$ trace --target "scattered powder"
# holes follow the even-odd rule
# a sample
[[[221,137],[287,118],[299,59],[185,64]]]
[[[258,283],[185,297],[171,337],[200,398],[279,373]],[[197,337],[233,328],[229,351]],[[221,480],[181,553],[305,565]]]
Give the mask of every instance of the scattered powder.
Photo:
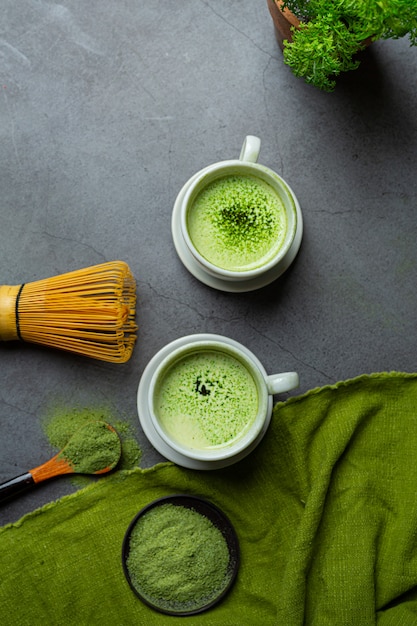
[[[151,509],[140,518],[131,532],[128,557],[126,563],[132,583],[139,593],[156,606],[164,610],[188,611],[198,609],[215,599],[225,588],[230,581],[229,560],[229,551],[226,541],[221,532],[208,518],[193,510],[182,506],[171,504],[162,504]]]
[[[120,438],[122,450],[120,460],[117,466],[120,469],[131,469],[139,465],[141,454],[140,448],[133,434],[130,424],[120,419],[115,419],[111,410],[106,407],[95,407],[69,408],[62,404],[51,407],[43,421],[43,429],[51,445],[60,450],[64,448],[69,440],[77,431],[88,423],[93,421],[104,421],[111,425],[117,432]]]
[[[122,452],[121,459],[119,463],[119,469],[132,469],[139,466],[142,454],[142,452],[133,433],[133,429],[129,423],[118,420],[112,420],[111,424],[115,428],[118,433],[122,443]]]
[[[66,460],[76,473],[92,474],[106,468],[114,468],[117,464],[120,458],[121,450],[121,443],[117,432],[109,428],[107,423],[102,421],[90,421],[76,431],[62,450],[58,455],[58,459],[62,459]]]

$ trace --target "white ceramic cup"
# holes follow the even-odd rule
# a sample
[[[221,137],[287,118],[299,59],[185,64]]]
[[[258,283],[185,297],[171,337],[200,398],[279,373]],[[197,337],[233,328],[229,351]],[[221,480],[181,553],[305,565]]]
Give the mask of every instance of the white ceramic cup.
[[[173,220],[179,220],[179,225],[173,224],[174,242],[181,257],[187,264],[189,269],[199,278],[213,286],[229,290],[227,285],[233,283],[239,286],[235,290],[250,290],[269,282],[285,271],[296,255],[301,241],[302,225],[301,211],[297,199],[288,185],[276,172],[257,162],[261,143],[259,138],[249,134],[244,140],[239,159],[222,161],[208,166],[193,176],[178,197],[174,211]],[[230,176],[249,177],[267,185],[276,195],[284,215],[282,219],[285,223],[285,233],[278,248],[271,244],[271,253],[265,255],[265,261],[254,262],[249,269],[228,269],[212,262],[198,250],[192,239],[189,229],[189,220],[196,198],[213,182]]]
[[[165,456],[180,465],[193,468],[212,469],[229,465],[241,459],[254,449],[262,439],[270,423],[273,405],[273,395],[288,391],[298,386],[299,378],[297,372],[288,372],[272,375],[268,375],[257,357],[243,345],[229,338],[220,335],[206,334],[198,334],[181,338],[164,347],[150,362],[145,370],[140,382],[138,392],[138,412],[143,429],[153,445]],[[214,355],[221,360],[225,357],[227,363],[232,363],[242,375],[248,377],[250,392],[253,405],[250,415],[242,430],[228,440],[202,445],[200,439],[196,445],[193,439],[184,437],[184,424],[196,423],[194,413],[188,409],[187,402],[206,402],[199,397],[210,392],[204,388],[199,390],[197,379],[189,379],[175,399],[178,416],[174,413],[174,419],[167,428],[159,408],[165,402],[160,391],[170,373],[186,366],[197,354],[199,366],[211,363]],[[238,393],[219,408],[217,397],[224,401],[223,389],[219,389],[219,380],[214,380],[211,390],[214,404],[203,409],[206,413],[199,416],[209,428],[218,429],[223,433],[226,423],[236,408],[236,402],[242,401]],[[198,374],[197,370],[193,370],[193,377]],[[172,407],[169,397],[167,403]],[[231,394],[236,393],[233,387]]]

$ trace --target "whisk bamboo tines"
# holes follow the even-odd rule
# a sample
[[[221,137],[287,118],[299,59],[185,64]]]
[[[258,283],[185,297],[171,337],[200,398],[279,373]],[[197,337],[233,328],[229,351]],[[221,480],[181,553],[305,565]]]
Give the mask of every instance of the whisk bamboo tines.
[[[137,326],[135,322],[136,292],[136,282],[129,267],[124,261],[112,261],[46,279],[15,286],[0,286],[0,341],[20,340],[73,352],[105,361],[123,363],[130,359],[136,339]]]

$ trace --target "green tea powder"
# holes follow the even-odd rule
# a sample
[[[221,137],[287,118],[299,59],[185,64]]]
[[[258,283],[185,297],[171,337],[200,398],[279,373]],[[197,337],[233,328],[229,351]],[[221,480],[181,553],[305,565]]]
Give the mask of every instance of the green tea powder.
[[[93,422],[106,422],[112,425],[119,435],[121,442],[121,457],[118,464],[118,469],[130,469],[138,466],[141,456],[141,451],[130,426],[126,421],[116,420],[110,408],[104,407],[74,407],[70,408],[62,404],[50,408],[43,421],[43,429],[51,445],[59,449],[65,448],[65,453],[70,461],[71,449],[68,450],[68,442],[78,431]],[[92,464],[97,457],[95,447],[99,448],[99,440],[94,437],[111,437],[111,431],[100,431],[96,432],[88,431],[81,437],[85,437],[86,441],[79,441],[79,445],[87,452]],[[79,467],[79,456],[73,458]],[[112,445],[110,438],[107,442]],[[80,474],[83,470],[77,470]]]
[[[105,422],[92,421],[87,423],[81,428],[76,431],[64,448],[58,455],[58,459],[63,459],[71,466],[76,473],[82,473],[91,474],[106,468],[111,468],[115,466],[120,458],[121,450],[121,443],[118,435],[114,430],[110,429]]]
[[[139,593],[154,605],[166,610],[192,610],[200,608],[216,598],[230,581],[229,562],[229,550],[225,539],[221,532],[208,518],[193,510],[182,506],[166,503],[153,508],[141,516],[131,532],[128,557],[126,563],[132,583]]]

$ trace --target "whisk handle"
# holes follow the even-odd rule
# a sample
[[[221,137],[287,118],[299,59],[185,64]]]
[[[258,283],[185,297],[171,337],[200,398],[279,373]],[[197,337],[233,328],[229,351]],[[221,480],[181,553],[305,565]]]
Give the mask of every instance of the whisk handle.
[[[0,285],[0,341],[4,341],[15,340],[19,338],[19,331],[17,319],[18,311],[18,303],[22,285],[18,286]]]
[[[17,495],[21,492],[29,488],[35,484],[35,482],[31,473],[27,472],[12,479],[4,483],[0,484],[0,503],[13,496]]]

